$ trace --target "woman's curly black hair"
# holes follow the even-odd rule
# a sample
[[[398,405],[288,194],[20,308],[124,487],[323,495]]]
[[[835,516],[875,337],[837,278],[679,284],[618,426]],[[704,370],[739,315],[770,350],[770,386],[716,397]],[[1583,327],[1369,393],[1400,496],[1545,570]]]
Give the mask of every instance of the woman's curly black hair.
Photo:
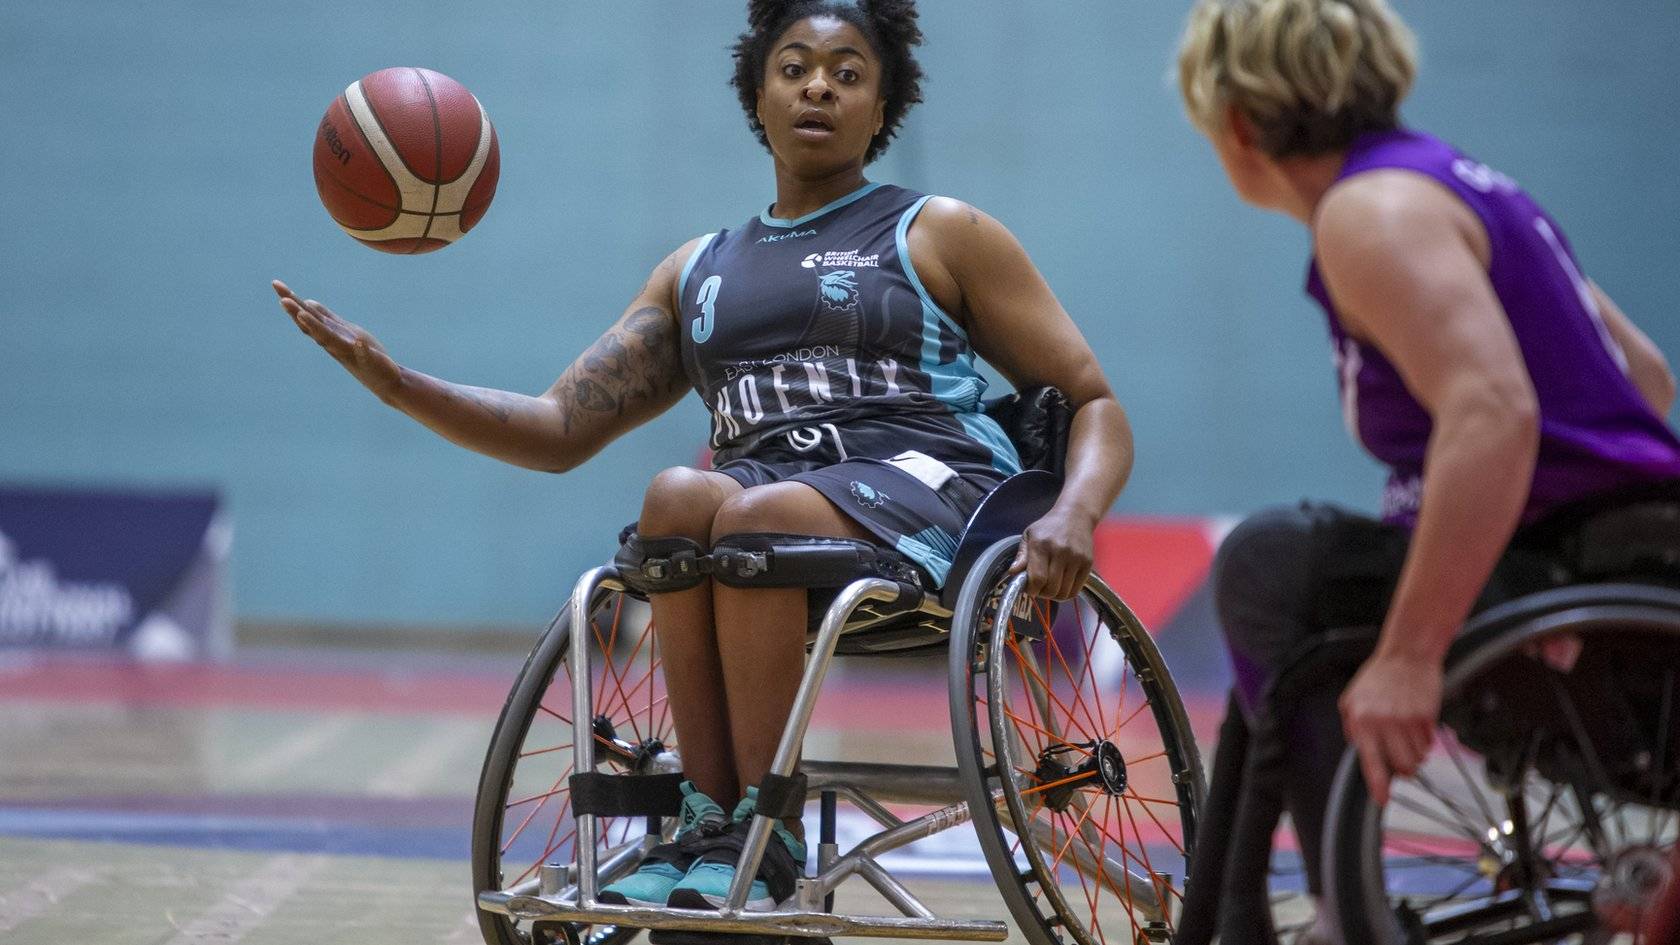
[[[733,49],[735,72],[732,81],[751,128],[760,143],[768,148],[768,140],[755,112],[771,44],[798,20],[817,15],[833,16],[858,28],[882,62],[881,90],[885,102],[882,128],[872,139],[864,160],[868,164],[885,151],[908,109],[922,100],[920,82],[924,74],[912,51],[923,41],[914,0],[748,0],[748,30],[740,36]]]

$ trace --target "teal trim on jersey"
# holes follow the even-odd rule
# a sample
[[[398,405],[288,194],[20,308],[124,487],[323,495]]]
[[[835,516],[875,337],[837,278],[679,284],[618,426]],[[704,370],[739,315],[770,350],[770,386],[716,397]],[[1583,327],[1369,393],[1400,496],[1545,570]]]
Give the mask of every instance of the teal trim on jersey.
[[[696,264],[700,256],[717,234],[716,232],[706,234],[700,238],[699,242],[685,263],[680,275],[678,296],[679,312],[686,299],[686,283],[690,273]]]
[[[869,183],[855,191],[795,220],[787,220],[771,217],[767,209],[761,212],[760,219],[764,225],[781,228],[791,228],[803,225],[823,215],[848,205],[866,196],[883,185],[882,183]]]
[[[926,195],[919,199],[902,215],[896,231],[896,244],[902,270],[924,305],[924,314],[930,310],[947,328],[966,344],[968,340],[967,334],[956,321],[952,318],[932,299],[919,277],[912,263],[907,243],[907,233],[912,222],[933,195]],[[937,334],[933,339],[937,354]]]
[[[956,538],[934,525],[912,535],[901,536],[896,543],[896,550],[910,558],[930,573],[937,587],[943,587],[952,566],[957,546]]]
[[[902,215],[896,230],[896,246],[902,270],[923,304],[923,331],[920,370],[928,376],[933,395],[948,406],[972,438],[987,446],[992,451],[992,465],[1007,476],[1022,471],[1018,454],[997,423],[977,412],[987,383],[975,368],[973,351],[969,346],[967,333],[931,298],[916,272],[911,258],[907,240],[908,229],[919,212],[933,196],[929,195],[919,199]],[[961,341],[956,359],[947,365],[940,362],[942,326]]]
[[[985,414],[977,412],[957,413],[958,419],[972,438],[988,446],[993,453],[992,466],[1007,477],[1023,472],[1018,453],[998,422]]]

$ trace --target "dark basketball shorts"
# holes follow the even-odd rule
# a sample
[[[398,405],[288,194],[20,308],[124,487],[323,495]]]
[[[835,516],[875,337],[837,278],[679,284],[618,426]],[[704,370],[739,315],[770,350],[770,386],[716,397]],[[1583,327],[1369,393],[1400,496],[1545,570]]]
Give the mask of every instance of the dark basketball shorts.
[[[748,457],[733,459],[714,468],[749,488],[788,480],[809,485],[874,536],[880,544],[903,554],[927,573],[935,587],[944,586],[962,530],[981,500],[1005,478],[994,469],[966,463],[948,464],[912,449],[888,459],[852,458],[825,465],[820,460],[795,458],[772,461]]]

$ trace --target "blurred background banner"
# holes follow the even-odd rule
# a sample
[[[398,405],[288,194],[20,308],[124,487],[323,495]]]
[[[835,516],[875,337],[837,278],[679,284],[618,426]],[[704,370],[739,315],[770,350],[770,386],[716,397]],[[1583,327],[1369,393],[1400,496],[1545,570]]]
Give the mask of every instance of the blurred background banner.
[[[29,489],[0,487],[0,647],[125,652],[144,659],[198,659],[225,656],[231,645],[226,568],[231,530],[221,515],[219,498],[212,492],[129,492],[82,489]]]

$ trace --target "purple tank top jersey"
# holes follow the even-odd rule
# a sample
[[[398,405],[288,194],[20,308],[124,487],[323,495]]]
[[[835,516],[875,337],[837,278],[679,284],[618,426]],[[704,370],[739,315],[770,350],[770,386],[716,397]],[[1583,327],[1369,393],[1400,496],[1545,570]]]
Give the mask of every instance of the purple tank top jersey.
[[[1560,228],[1510,178],[1457,152],[1439,139],[1407,129],[1364,135],[1351,145],[1338,180],[1374,169],[1399,168],[1430,177],[1458,196],[1480,219],[1490,240],[1490,281],[1514,331],[1540,404],[1541,432],[1537,464],[1523,520],[1532,521],[1564,503],[1627,486],[1680,478],[1680,441],[1647,404],[1627,375],[1625,355],[1609,334],[1586,281]],[[1306,289],[1327,312],[1345,419],[1357,441],[1392,471],[1382,502],[1384,520],[1410,527],[1416,522],[1431,417],[1409,392],[1394,365],[1377,349],[1347,335],[1314,261]]]

